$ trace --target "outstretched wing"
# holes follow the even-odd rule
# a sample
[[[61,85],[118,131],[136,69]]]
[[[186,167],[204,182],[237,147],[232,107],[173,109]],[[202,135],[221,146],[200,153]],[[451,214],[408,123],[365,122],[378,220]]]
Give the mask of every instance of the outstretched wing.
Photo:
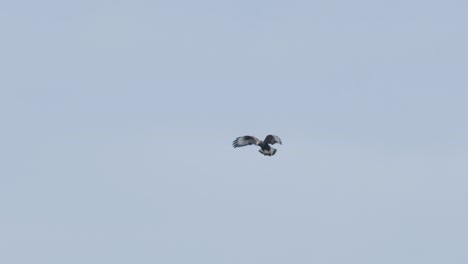
[[[268,144],[272,144],[272,145],[276,143],[282,144],[282,142],[281,140],[278,136],[274,135],[267,135],[264,141],[264,142]]]
[[[260,141],[256,138],[252,136],[244,136],[236,138],[233,142],[233,146],[234,148],[241,147],[254,144],[258,145]]]

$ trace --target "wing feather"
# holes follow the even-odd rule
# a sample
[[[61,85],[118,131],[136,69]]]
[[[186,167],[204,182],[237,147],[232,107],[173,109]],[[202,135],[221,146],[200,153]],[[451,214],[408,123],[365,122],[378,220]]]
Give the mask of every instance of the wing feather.
[[[281,140],[278,136],[274,135],[267,135],[264,141],[264,142],[268,144],[272,144],[272,145],[276,143],[282,144],[282,142]]]
[[[234,148],[241,147],[254,144],[257,145],[259,144],[260,140],[259,141],[256,137],[250,136],[241,136],[243,137],[239,137],[234,140],[232,145],[233,145]]]

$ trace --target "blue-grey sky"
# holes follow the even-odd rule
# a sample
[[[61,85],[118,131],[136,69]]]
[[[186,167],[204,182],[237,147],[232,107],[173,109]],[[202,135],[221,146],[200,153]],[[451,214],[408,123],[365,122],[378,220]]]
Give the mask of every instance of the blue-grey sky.
[[[411,264],[468,263],[468,2],[452,0],[334,1],[245,1],[184,0],[164,1],[135,0],[27,1],[0,2],[0,159],[0,262],[9,264],[154,263],[236,263]],[[262,157],[253,146],[233,150],[231,143],[237,136],[249,134],[262,138],[270,132],[283,138],[275,157]]]

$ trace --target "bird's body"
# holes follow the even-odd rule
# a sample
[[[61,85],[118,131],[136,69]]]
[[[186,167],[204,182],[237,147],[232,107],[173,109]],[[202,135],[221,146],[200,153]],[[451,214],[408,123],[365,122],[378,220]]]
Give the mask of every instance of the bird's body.
[[[241,147],[254,144],[260,147],[260,148],[259,152],[264,155],[267,156],[273,156],[276,152],[277,150],[269,145],[270,144],[274,145],[273,144],[277,143],[282,144],[281,140],[278,136],[272,135],[267,135],[265,139],[265,140],[262,141],[252,136],[245,136],[236,138],[233,142],[233,146],[234,148]]]

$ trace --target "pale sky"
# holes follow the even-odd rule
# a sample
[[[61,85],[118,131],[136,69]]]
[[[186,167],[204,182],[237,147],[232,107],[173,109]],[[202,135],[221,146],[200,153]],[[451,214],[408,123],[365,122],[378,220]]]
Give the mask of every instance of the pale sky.
[[[0,2],[0,160],[0,263],[17,264],[187,263],[214,264],[260,263],[381,264],[468,264],[468,1],[395,0],[269,1],[176,0],[170,1],[127,0],[37,1]],[[278,135],[283,141],[274,157],[263,157],[254,146],[235,149],[230,145],[237,136],[248,135],[264,138],[269,133]]]

